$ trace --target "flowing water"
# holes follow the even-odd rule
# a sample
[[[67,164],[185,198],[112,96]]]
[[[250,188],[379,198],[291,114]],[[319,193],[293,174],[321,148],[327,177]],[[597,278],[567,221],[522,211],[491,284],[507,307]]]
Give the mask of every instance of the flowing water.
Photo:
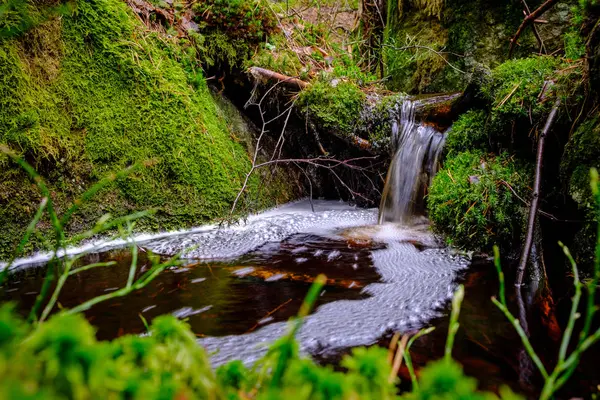
[[[420,124],[415,121],[415,111],[419,103],[408,100],[402,103],[400,118],[392,123],[392,143],[395,153],[389,168],[380,206],[379,223],[390,222],[405,224],[411,224],[414,220],[423,210],[423,199],[430,182],[437,171],[439,157],[444,145],[444,135],[431,126]]]
[[[297,336],[302,351],[324,362],[335,363],[353,347],[376,344],[387,345],[393,333],[413,333],[426,326],[436,326],[436,331],[415,343],[412,351],[415,365],[420,368],[429,361],[443,357],[449,300],[458,284],[465,283],[466,294],[461,313],[461,329],[456,339],[454,355],[464,366],[467,373],[479,379],[482,388],[495,390],[502,384],[508,384],[518,391],[531,395],[539,386],[523,357],[519,339],[510,325],[490,301],[490,296],[498,291],[494,266],[487,260],[471,261],[447,248],[430,232],[426,218],[421,215],[423,195],[437,168],[437,161],[445,136],[430,127],[417,124],[414,119],[415,103],[406,102],[392,132],[396,146],[380,209],[360,209],[338,201],[299,201],[253,216],[230,226],[205,226],[188,231],[137,237],[136,242],[141,250],[138,260],[138,277],[149,267],[148,250],[166,257],[182,253],[187,263],[163,272],[146,287],[127,296],[102,303],[85,312],[100,339],[110,339],[127,333],[140,334],[146,331],[140,315],[149,321],[166,312],[188,321],[199,342],[211,353],[214,365],[238,358],[249,364],[265,353],[267,346],[286,332],[286,321],[297,312],[313,280],[320,274],[327,275],[327,282],[312,313],[306,318]],[[78,265],[113,260],[117,265],[85,271],[69,279],[59,297],[60,307],[72,307],[90,298],[122,288],[127,280],[131,258],[126,241],[107,241],[69,250],[68,255],[85,252]],[[29,259],[20,260],[0,292],[3,299],[17,301],[23,313],[30,309],[40,289],[49,255],[41,254]],[[553,350],[558,346],[537,323],[530,326],[536,345]],[[531,312],[538,308],[535,294],[524,299],[508,295],[511,305]],[[595,383],[577,385],[576,393],[582,393]]]

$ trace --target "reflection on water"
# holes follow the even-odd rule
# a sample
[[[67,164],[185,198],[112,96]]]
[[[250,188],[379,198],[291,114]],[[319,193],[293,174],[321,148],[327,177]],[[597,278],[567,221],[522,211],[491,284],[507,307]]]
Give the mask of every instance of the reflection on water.
[[[326,291],[319,300],[319,305],[342,299],[352,300],[367,297],[360,288],[380,278],[372,267],[366,250],[353,251],[343,244],[313,236],[299,235],[280,243],[272,244],[233,263],[204,263],[193,262],[163,272],[145,288],[125,297],[99,304],[85,313],[88,319],[98,328],[98,338],[107,339],[126,333],[142,333],[145,329],[139,314],[149,321],[160,314],[171,313],[181,318],[186,318],[198,336],[217,336],[229,334],[241,334],[257,328],[261,320],[270,317],[269,322],[285,321],[296,313],[313,279],[326,269],[328,277]],[[117,265],[107,268],[99,268],[86,271],[69,279],[62,292],[58,302],[64,307],[71,307],[91,298],[123,286],[127,279],[131,256],[128,250],[114,250],[84,257],[81,263],[115,260]],[[5,290],[6,297],[19,301],[21,309],[26,310],[33,305],[44,275],[43,268],[22,269],[13,275]],[[139,275],[149,263],[144,252],[139,252]],[[297,259],[310,256],[320,251],[322,256],[312,257],[311,262],[298,263]],[[328,255],[335,251],[337,255],[334,260],[328,259]]]

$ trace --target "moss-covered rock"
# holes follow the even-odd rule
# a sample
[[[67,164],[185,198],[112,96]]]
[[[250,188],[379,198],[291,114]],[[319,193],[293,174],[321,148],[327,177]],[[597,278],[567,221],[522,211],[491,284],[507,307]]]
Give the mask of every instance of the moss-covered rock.
[[[466,77],[479,63],[493,69],[507,59],[511,39],[523,19],[521,4],[506,0],[499,1],[479,0],[475,1],[459,0],[447,0],[439,13],[431,13],[412,2],[405,2],[400,12],[395,6],[388,10],[389,15],[386,57],[387,69],[386,74],[391,76],[388,84],[391,89],[404,91],[410,93],[430,93],[463,90],[465,85]],[[569,26],[571,4],[560,4],[544,14],[544,19],[549,22],[538,28],[546,46],[554,51],[563,45],[562,36]],[[531,30],[525,30],[519,39],[519,44],[514,55],[521,57],[539,52],[539,46]],[[531,7],[535,8],[536,4],[532,2]]]
[[[323,128],[345,135],[349,135],[353,133],[357,123],[366,96],[354,82],[340,81],[336,78],[333,82],[318,81],[306,89],[301,92],[298,98],[298,105],[304,110],[309,112],[311,118],[315,118],[316,122],[320,123]]]
[[[458,153],[475,149],[484,149],[488,148],[488,136],[487,123],[488,115],[486,111],[482,110],[471,110],[466,113],[461,115],[451,128],[447,134],[444,151],[448,157],[456,156]]]
[[[77,1],[75,14],[49,20],[17,38],[0,38],[0,141],[24,156],[46,178],[57,204],[68,204],[93,182],[135,163],[152,164],[115,183],[117,190],[105,190],[91,203],[85,205],[70,228],[74,230],[83,228],[105,213],[120,215],[134,210],[152,208],[157,210],[156,217],[138,228],[155,230],[194,225],[227,214],[250,166],[247,150],[230,131],[218,112],[198,66],[199,62],[175,39],[147,30],[123,2],[116,0]],[[0,257],[6,256],[34,211],[40,198],[26,175],[4,157],[0,159]],[[258,177],[252,177],[247,192],[256,193],[258,186]]]
[[[522,165],[506,155],[496,156],[476,150],[461,153],[449,159],[442,170],[434,178],[428,196],[428,206],[429,216],[437,231],[444,234],[450,244],[470,250],[490,250],[493,244],[505,245],[518,238],[522,223],[523,207],[511,190],[524,194],[530,176],[528,167]]]

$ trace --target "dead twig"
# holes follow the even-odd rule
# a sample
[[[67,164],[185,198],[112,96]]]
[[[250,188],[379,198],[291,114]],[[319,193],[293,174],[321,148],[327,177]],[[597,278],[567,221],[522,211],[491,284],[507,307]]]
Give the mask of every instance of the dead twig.
[[[527,16],[523,21],[519,27],[517,31],[511,40],[509,51],[509,58],[512,57],[513,52],[519,38],[527,26],[531,25],[533,23],[544,13],[558,2],[558,0],[547,0],[539,7]]]
[[[528,221],[528,227],[525,241],[518,268],[517,273],[517,278],[515,285],[522,286],[523,277],[529,258],[534,236],[539,203],[540,192],[541,188],[541,179],[545,139],[551,128],[557,115],[561,102],[559,97],[555,103],[548,117],[545,125],[538,139],[538,144],[535,175],[532,198]]]
[[[532,30],[540,46],[540,55],[542,52],[547,53],[544,42],[543,41],[535,25],[535,23],[539,23],[542,21],[537,20],[536,19],[532,25]],[[522,3],[525,9],[524,8],[524,13],[526,17],[530,15],[532,13],[531,12],[527,3],[526,0],[521,0]],[[546,22],[548,21],[543,21]]]
[[[249,67],[249,72],[256,80],[261,81],[266,81],[273,80],[278,81],[282,84],[293,89],[302,90],[309,86],[310,84],[297,78],[284,75],[274,71],[259,67]]]

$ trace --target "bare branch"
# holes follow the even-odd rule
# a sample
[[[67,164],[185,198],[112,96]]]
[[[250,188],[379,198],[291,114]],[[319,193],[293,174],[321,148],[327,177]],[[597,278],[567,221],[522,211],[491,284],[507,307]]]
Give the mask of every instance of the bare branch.
[[[509,52],[509,58],[512,57],[513,52],[519,38],[527,26],[532,24],[544,13],[559,1],[557,0],[546,0],[542,5],[527,16],[523,21],[519,27],[517,31],[511,40]]]

